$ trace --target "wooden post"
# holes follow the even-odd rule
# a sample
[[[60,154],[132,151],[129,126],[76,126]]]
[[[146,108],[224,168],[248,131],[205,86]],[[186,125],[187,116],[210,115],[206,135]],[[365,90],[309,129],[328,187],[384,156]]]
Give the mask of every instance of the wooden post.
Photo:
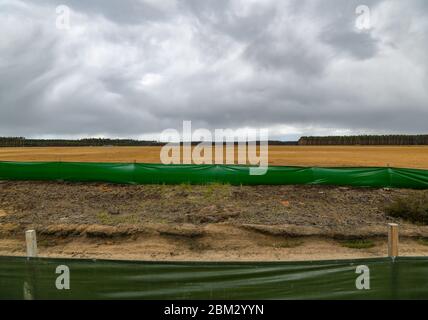
[[[27,230],[25,233],[26,239],[27,257],[37,257],[37,248],[36,231],[34,230]]]
[[[389,223],[388,226],[388,256],[393,258],[398,256],[398,224],[393,223]]]

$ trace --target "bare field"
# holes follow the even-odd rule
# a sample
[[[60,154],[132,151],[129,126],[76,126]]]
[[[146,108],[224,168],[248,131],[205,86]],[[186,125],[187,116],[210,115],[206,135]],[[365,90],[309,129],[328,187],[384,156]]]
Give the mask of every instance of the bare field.
[[[269,146],[269,165],[324,166],[386,166],[428,169],[428,146]],[[54,147],[0,148],[0,161],[71,161],[94,162],[127,162],[160,163],[160,147]]]

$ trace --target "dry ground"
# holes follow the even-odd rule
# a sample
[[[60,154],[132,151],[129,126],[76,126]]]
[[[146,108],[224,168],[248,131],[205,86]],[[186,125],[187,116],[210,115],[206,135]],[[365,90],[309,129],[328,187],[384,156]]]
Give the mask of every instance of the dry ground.
[[[38,239],[38,251],[40,256],[49,257],[61,257],[84,258],[139,260],[173,261],[292,261],[345,259],[383,257],[387,255],[387,241],[383,239],[374,239],[375,246],[368,249],[352,249],[345,247],[335,240],[315,237],[299,240],[298,245],[293,246],[283,245],[283,242],[259,237],[252,234],[246,235],[239,234],[235,235],[221,233],[206,237],[198,242],[198,247],[192,246],[185,241],[179,241],[175,239],[170,239],[160,236],[141,237],[130,239],[90,239],[80,238]],[[25,256],[25,246],[24,237],[19,238],[0,238],[0,255],[6,255]],[[401,239],[400,244],[399,256],[428,256],[428,246],[411,239]]]
[[[396,197],[422,191],[310,186],[233,186],[223,185],[191,186],[187,185],[169,186],[158,185],[136,186],[93,183],[89,184],[46,182],[0,182],[0,255],[25,255],[24,231],[32,227],[38,231],[40,255],[48,256],[85,257],[160,260],[287,260],[332,259],[382,256],[386,254],[386,223],[399,222],[401,239],[400,255],[428,255],[428,242],[420,239],[428,237],[428,229],[387,217],[382,208]],[[387,166],[421,168],[428,169],[428,147],[400,146],[369,147],[365,146],[271,146],[269,150],[269,164],[274,165],[328,166]],[[160,147],[60,147],[56,148],[0,148],[0,161],[56,161],[136,162],[159,163]],[[344,246],[344,239],[371,239],[373,247],[365,249],[352,249]]]
[[[329,259],[382,256],[386,254],[387,222],[396,222],[400,224],[401,245],[400,255],[428,255],[428,245],[420,238],[428,238],[428,227],[413,225],[399,219],[392,219],[384,214],[383,207],[397,197],[414,193],[427,193],[428,191],[310,186],[235,186],[214,184],[206,186],[178,185],[118,185],[98,183],[23,182],[0,182],[0,255],[21,255],[25,254],[24,231],[33,228],[37,230],[41,255],[49,256],[93,257],[123,259],[172,260],[290,260]],[[366,249],[352,249],[342,245],[346,239],[370,239],[375,245]]]
[[[269,146],[269,164],[276,165],[319,166],[390,166],[428,169],[428,146]],[[159,163],[160,147],[50,147],[46,148],[0,148],[0,161],[77,161],[100,162],[134,162]]]

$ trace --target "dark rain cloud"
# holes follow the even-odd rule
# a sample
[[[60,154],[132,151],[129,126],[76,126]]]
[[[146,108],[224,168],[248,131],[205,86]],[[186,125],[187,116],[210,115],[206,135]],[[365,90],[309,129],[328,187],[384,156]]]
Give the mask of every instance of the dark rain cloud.
[[[428,115],[428,65],[426,55],[428,48],[428,6],[426,1],[373,0],[364,2],[371,10],[372,29],[359,31],[355,26],[357,0],[296,1],[218,0],[214,1],[184,0],[127,0],[121,1],[45,0],[37,1],[3,0],[0,7],[0,135],[81,137],[95,135],[133,137],[155,134],[171,127],[180,128],[182,120],[192,120],[195,127],[220,128],[269,127],[274,138],[305,134],[396,132],[414,133],[425,132]],[[55,25],[57,5],[67,5],[71,8],[70,30],[58,30]]]

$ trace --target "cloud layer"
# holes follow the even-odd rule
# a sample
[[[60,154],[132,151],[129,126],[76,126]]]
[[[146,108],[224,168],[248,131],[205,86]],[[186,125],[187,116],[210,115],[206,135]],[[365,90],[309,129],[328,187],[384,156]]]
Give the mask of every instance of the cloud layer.
[[[356,27],[358,1],[328,0],[317,1],[227,0],[200,1],[196,0],[100,0],[36,1],[0,0],[0,135],[35,137],[77,137],[94,136],[150,138],[167,128],[180,128],[183,120],[192,120],[194,128],[270,128],[271,138],[284,139],[304,134],[371,133],[427,133],[428,105],[428,3],[423,0],[392,0],[364,1],[370,10],[370,30],[361,30]],[[56,7],[63,4],[70,8],[70,30],[56,28]]]

